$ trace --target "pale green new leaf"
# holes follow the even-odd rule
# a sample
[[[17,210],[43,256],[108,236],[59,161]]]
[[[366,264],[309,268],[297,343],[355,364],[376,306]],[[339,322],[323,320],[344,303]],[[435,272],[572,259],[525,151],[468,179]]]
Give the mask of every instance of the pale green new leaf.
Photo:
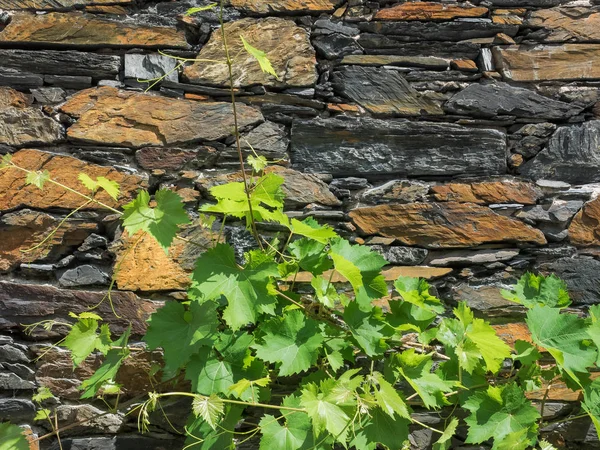
[[[450,447],[452,438],[456,432],[459,422],[458,418],[453,417],[440,437],[432,446],[432,450],[448,450]]]
[[[331,283],[320,275],[318,275],[311,280],[311,285],[315,290],[315,295],[318,301],[324,305],[328,307],[333,309],[337,300],[339,300],[339,296],[333,283]]]
[[[211,347],[215,341],[218,322],[216,310],[217,306],[215,302],[208,301],[201,304],[196,301],[190,302],[188,311],[181,303],[170,301],[149,317],[147,331],[144,338],[150,349],[163,348],[164,352],[165,366],[168,370],[173,372],[188,362],[191,356],[204,346]]]
[[[545,440],[541,440],[538,444],[540,448],[540,450],[557,450],[557,448],[552,445],[552,444]]]
[[[296,219],[291,219],[290,229],[295,234],[306,237],[314,241],[324,244],[328,243],[332,239],[338,237],[337,233],[328,225],[320,225],[312,216],[300,221]]]
[[[249,44],[242,35],[240,38],[246,51],[254,58],[258,61],[260,67],[263,72],[274,76],[278,80],[280,80],[278,76],[267,57],[265,52],[258,49]]]
[[[267,168],[268,163],[267,159],[263,156],[262,155],[258,156],[250,155],[247,158],[247,162],[250,167],[256,172],[261,172],[266,166]]]
[[[98,321],[93,318],[80,318],[72,327],[62,344],[71,351],[71,357],[75,366],[77,366],[89,356],[94,350],[99,349],[104,355],[108,352],[111,343],[110,336],[110,332],[107,325],[103,325],[100,333],[97,332],[98,328]]]
[[[566,372],[574,382],[581,386],[584,384],[583,380],[589,377],[588,369],[597,359],[597,351],[594,345],[589,345],[590,338],[585,321],[574,314],[561,314],[559,309],[546,306],[535,306],[527,312],[526,321],[529,327],[534,343],[548,351],[555,359],[559,368]]]
[[[37,410],[36,414],[33,419],[35,421],[48,420],[50,417],[51,411],[48,409],[43,409]]]
[[[387,381],[385,379],[382,374],[378,372],[374,372],[373,376],[378,385],[374,390],[373,394],[379,408],[388,415],[393,418],[395,414],[404,418],[410,418],[410,412],[405,402],[394,387]]]
[[[214,394],[209,395],[211,396],[195,396],[192,403],[192,409],[195,415],[201,417],[210,425],[213,430],[216,430],[219,420],[224,413],[224,404],[221,398]]]
[[[152,235],[168,254],[168,249],[177,234],[180,225],[189,224],[190,220],[183,204],[181,197],[173,191],[166,189],[160,189],[155,195],[156,207],[152,208],[149,205],[150,197],[147,191],[141,191],[135,200],[123,206],[124,211],[123,218],[123,224],[128,233],[132,236],[137,232],[141,230]]]
[[[269,362],[279,364],[279,375],[284,376],[295,374],[307,370],[316,363],[324,339],[318,328],[318,323],[312,319],[308,318],[299,309],[287,313],[284,317],[271,319],[260,326],[262,337],[252,346],[256,351],[257,357]]]
[[[571,303],[565,282],[557,277],[553,274],[547,277],[540,275],[536,275],[528,272],[521,277],[518,282],[513,288],[513,291],[503,290],[501,292],[503,297],[507,299],[523,305],[530,309],[536,306],[545,306],[557,308],[563,308],[570,305]]]
[[[36,394],[32,396],[32,401],[37,402],[35,403],[40,403],[47,399],[54,398],[54,396],[48,387],[44,386],[39,386]]]
[[[101,176],[96,178],[96,181],[95,181],[85,173],[80,173],[78,178],[84,186],[92,192],[96,192],[100,188],[104,189],[110,197],[117,201],[117,197],[118,199],[120,189],[119,184],[115,181],[113,181]]]
[[[493,450],[505,448],[504,441],[509,440],[514,449],[525,449],[534,444],[537,437],[537,422],[540,416],[537,410],[525,396],[524,392],[515,384],[511,383],[503,386],[489,386],[487,391],[479,392],[470,396],[463,406],[471,413],[465,420],[469,428],[466,442],[476,444],[494,438]],[[514,437],[520,437],[516,443]]]
[[[9,153],[7,153],[0,158],[0,169],[3,169],[11,165],[12,157],[13,156]]]
[[[210,3],[210,4],[198,7],[189,8],[186,12],[185,15],[187,16],[192,15],[196,13],[212,9],[219,5],[217,4],[219,3]]]
[[[34,185],[40,189],[43,189],[45,182],[50,178],[50,174],[48,170],[41,171],[33,171],[28,173],[26,177],[26,185]]]
[[[20,428],[20,427],[9,422],[0,423],[0,450],[30,450],[30,445],[23,433],[24,430]]]

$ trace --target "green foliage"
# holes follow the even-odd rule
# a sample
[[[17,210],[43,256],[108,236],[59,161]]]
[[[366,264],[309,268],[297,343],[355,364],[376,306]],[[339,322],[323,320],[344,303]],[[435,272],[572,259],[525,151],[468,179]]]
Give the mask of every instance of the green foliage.
[[[19,427],[8,422],[2,422],[0,425],[0,450],[29,450],[30,448],[28,441],[22,433],[23,430]]]
[[[110,332],[108,325],[104,324],[99,328],[99,323],[100,317],[94,314],[84,313],[78,316],[74,314],[71,315],[79,319],[72,327],[62,344],[71,351],[71,357],[75,366],[77,366],[89,356],[93,351],[97,350],[106,355],[109,350],[111,345]]]
[[[27,173],[26,180],[26,185],[33,185],[37,187],[42,190],[45,184],[50,178],[50,174],[48,170],[41,171],[32,171]]]
[[[210,4],[198,7],[189,8],[184,15],[189,16],[195,14],[199,12],[205,11],[213,9],[218,6],[218,3],[210,3]]]
[[[94,180],[85,173],[80,173],[78,178],[85,187],[94,193],[98,191],[99,189],[103,189],[109,196],[115,200],[117,200],[120,191],[120,187],[118,183],[101,176],[96,178],[96,180]]]
[[[526,273],[520,279],[512,291],[504,290],[501,291],[503,297],[509,300],[522,304],[528,308],[532,308],[536,306],[546,306],[556,308],[562,308],[570,305],[571,301],[568,294],[566,283],[554,275],[546,277],[530,273]]]
[[[269,74],[273,76],[279,81],[279,78],[266,55],[266,53],[256,48],[251,45],[245,40],[243,36],[239,36],[246,52],[256,59],[259,64],[262,71]]]

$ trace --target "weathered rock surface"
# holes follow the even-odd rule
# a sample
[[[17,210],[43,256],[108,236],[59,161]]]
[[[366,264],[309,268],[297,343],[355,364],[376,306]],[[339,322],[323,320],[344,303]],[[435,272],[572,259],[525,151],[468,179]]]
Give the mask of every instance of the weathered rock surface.
[[[559,127],[552,136],[547,147],[534,158],[519,168],[519,173],[534,179],[543,179],[558,180],[576,184],[590,183],[600,181],[600,121],[590,121],[583,124]]]
[[[401,36],[406,40],[419,41],[461,41],[476,38],[492,37],[499,33],[503,33],[509,36],[515,36],[518,31],[518,25],[512,25],[496,24],[484,21],[480,22],[461,21],[443,22],[442,23],[402,21],[388,22],[368,22],[358,24],[361,31],[386,35]]]
[[[1,88],[0,93],[0,144],[5,144],[13,146],[21,146],[33,144],[51,144],[59,141],[63,139],[64,131],[61,125],[51,118],[46,116],[40,109],[28,106],[31,102],[27,97],[20,93],[9,88]]]
[[[68,10],[77,7],[96,5],[104,5],[102,4],[113,5],[120,4],[124,5],[131,4],[133,0],[93,0],[89,1],[85,0],[0,0],[0,8],[8,10],[24,10],[28,9],[35,10]]]
[[[44,285],[31,285],[20,282],[0,282],[0,304],[3,312],[0,318],[0,332],[22,332],[22,324],[28,324],[51,318],[73,321],[69,317],[69,312],[81,313],[100,303],[105,296],[105,292],[78,290],[62,290],[55,287]],[[132,332],[136,335],[144,335],[146,327],[146,319],[162,304],[142,299],[130,292],[123,292],[113,291],[111,295],[112,302],[119,317],[115,317],[108,301],[103,301],[95,311],[111,324],[111,330],[121,334],[132,321]],[[37,328],[31,335],[33,339],[46,339],[50,337],[65,336],[69,329],[59,326],[48,332],[41,328]]]
[[[142,168],[150,170],[160,169],[163,170],[177,170],[185,168],[199,168],[212,166],[216,161],[219,155],[214,147],[204,146],[188,149],[173,148],[153,147],[147,147],[137,150],[135,156],[138,163]]]
[[[200,102],[189,100],[175,99],[119,90],[111,87],[102,87],[81,91],[61,106],[61,110],[65,113],[78,118],[77,122],[69,128],[67,135],[72,140],[84,142],[135,147],[169,145],[206,140],[219,140],[231,135],[233,127],[233,117],[230,104],[217,102]],[[263,118],[260,112],[253,108],[243,105],[238,105],[238,125],[242,128],[262,122]]]
[[[398,265],[417,265],[422,263],[428,255],[428,250],[425,249],[408,247],[398,246],[370,245],[371,250],[376,251],[384,257],[388,263]]]
[[[290,20],[275,18],[258,19],[244,19],[226,24],[225,31],[228,41],[230,54],[239,55],[233,68],[234,87],[258,84],[280,87],[297,87],[312,86],[317,81],[315,52],[310,43],[307,32]],[[214,63],[208,64],[199,62],[185,68],[184,75],[191,83],[225,86],[229,84],[228,69],[226,63]],[[225,57],[222,42],[222,33],[213,33],[209,42],[203,47],[198,56],[199,59],[208,59],[223,61]],[[268,74],[263,73],[255,59],[244,50],[240,35],[250,44],[264,52],[278,76],[279,80]]]
[[[558,46],[532,46],[517,45],[505,47],[493,47],[494,62],[506,79],[517,81],[571,80],[580,79],[600,79],[600,44],[565,44]]]
[[[502,174],[506,172],[505,137],[503,133],[489,129],[469,129],[450,124],[437,124],[424,122],[388,121],[367,118],[342,120],[337,119],[301,120],[293,121],[291,151],[293,167],[298,170],[329,173],[339,176],[359,175],[394,174],[405,176],[443,175],[450,176],[461,174]]]
[[[393,180],[367,190],[361,195],[361,200],[367,203],[377,204],[384,203],[409,203],[419,201],[425,201],[430,188],[430,184],[409,180]]]
[[[435,70],[446,70],[449,65],[448,60],[434,56],[410,56],[378,54],[379,55],[365,55],[358,54],[345,56],[340,63],[350,65],[375,66],[390,66],[411,67]]]
[[[514,87],[500,82],[493,84],[472,84],[452,97],[443,107],[446,111],[457,114],[473,115],[477,117],[492,118],[499,115],[507,115],[528,118],[565,119],[581,112],[582,108],[570,104],[545,97],[525,88]]]
[[[406,245],[414,245],[430,248],[452,248],[471,247],[488,243],[546,244],[546,240],[541,232],[517,220],[494,213],[490,209],[472,204],[465,204],[451,202],[444,204],[434,204],[420,203],[376,206],[356,209],[350,212],[350,216],[364,234],[377,234],[387,237],[392,237]]]
[[[171,28],[133,24],[101,18],[97,16],[76,12],[66,14],[62,13],[51,13],[39,15],[22,12],[12,14],[10,23],[0,33],[0,43],[9,44],[32,44],[58,46],[65,48],[77,48],[84,47],[91,48],[110,47],[189,48],[184,33]]]
[[[449,20],[460,17],[480,17],[485,15],[489,10],[484,7],[475,7],[471,5],[456,5],[431,2],[418,2],[411,2],[401,3],[389,8],[382,9],[375,14],[375,20],[417,20],[421,21],[434,20]]]
[[[543,39],[548,42],[596,42],[600,40],[600,10],[597,8],[593,8],[578,6],[567,6],[533,11],[528,21],[528,25],[535,27],[542,27],[550,31],[550,34]]]
[[[279,13],[315,13],[332,11],[340,2],[339,0],[231,0],[230,5],[236,8],[254,13],[262,14]]]
[[[178,73],[175,69],[177,62],[175,59],[156,54],[125,54],[124,59],[124,76],[127,78],[133,78],[143,80],[150,80],[161,77],[165,80],[178,82]]]
[[[85,192],[85,188],[78,179],[79,173],[85,173],[93,179],[99,176],[115,181],[120,184],[121,193],[119,199],[115,201],[103,191],[98,192],[96,199],[112,207],[117,207],[131,200],[136,194],[139,189],[146,186],[146,182],[140,177],[136,175],[127,175],[113,168],[90,164],[76,158],[27,149],[14,154],[13,161],[16,165],[31,170],[48,170],[51,178],[73,189]],[[13,167],[0,172],[0,211],[24,206],[38,209],[59,208],[74,209],[85,203],[85,199],[49,182],[44,187],[43,195],[40,195],[40,189],[33,185],[27,186],[25,182],[26,174]],[[94,209],[104,209],[99,205],[92,203],[85,208]]]
[[[114,434],[118,432],[124,420],[124,416],[121,414],[108,413],[93,406],[92,405],[61,405],[56,408],[56,413],[60,426],[64,426],[84,421],[86,426],[78,425],[63,434],[70,435],[83,432],[91,433],[107,433]]]
[[[23,263],[31,263],[35,261],[53,261],[64,255],[67,250],[82,243],[90,233],[97,230],[97,225],[88,221],[74,219],[66,221],[45,244],[36,249],[29,251],[42,242],[58,225],[60,220],[48,214],[36,211],[26,210],[22,210],[0,216],[0,233],[3,237],[0,241],[0,272],[10,271]]]
[[[524,310],[522,306],[505,299],[501,294],[502,285],[472,285],[465,283],[453,285],[452,290],[453,298],[457,301],[466,301],[469,307],[481,313],[485,313],[486,317],[505,316],[512,316]]]
[[[490,204],[508,203],[535,204],[537,200],[541,197],[541,192],[531,183],[516,179],[504,179],[467,183],[450,183],[433,186],[431,191],[437,201],[449,201],[463,203]]]
[[[334,72],[333,85],[337,93],[354,101],[376,115],[397,115],[402,116],[435,115],[443,114],[439,104],[423,96],[414,89],[410,85],[397,71],[370,67],[345,66]]]
[[[600,198],[596,198],[583,206],[583,207],[577,214],[572,221],[569,227],[569,240],[574,245],[583,247],[590,246],[600,246]]]
[[[428,259],[428,264],[434,266],[451,266],[474,265],[498,262],[510,260],[519,254],[519,249],[507,249],[505,250],[481,250],[475,251],[461,250],[445,252]]]
[[[539,269],[547,274],[553,273],[566,282],[571,299],[575,305],[588,305],[600,303],[600,279],[598,276],[600,269],[600,261],[594,259],[589,257],[575,257],[571,258],[561,258],[552,263],[540,264]]]
[[[103,267],[91,264],[85,264],[57,272],[57,276],[60,287],[77,287],[88,286],[109,285],[111,280],[111,271],[105,267]]]
[[[454,59],[460,58],[467,59],[475,59],[479,54],[480,46],[467,41],[463,42],[441,42],[437,41],[423,42],[406,42],[403,36],[383,35],[368,33],[363,33],[358,36],[357,41],[367,54],[382,55],[417,56],[434,56],[443,58]]]
[[[24,72],[28,72],[40,74],[81,76],[91,76],[95,78],[114,78],[119,72],[121,64],[121,58],[116,55],[109,55],[89,52],[69,51],[45,50],[0,49],[0,58],[3,68],[9,68]]]

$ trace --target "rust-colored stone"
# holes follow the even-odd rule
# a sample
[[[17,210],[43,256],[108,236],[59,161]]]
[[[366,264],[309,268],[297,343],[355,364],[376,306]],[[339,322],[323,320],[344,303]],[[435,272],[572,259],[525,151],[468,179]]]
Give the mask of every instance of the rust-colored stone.
[[[421,21],[434,20],[449,20],[460,17],[480,17],[486,15],[488,11],[486,7],[464,6],[455,5],[433,2],[405,2],[392,7],[380,10],[375,16],[375,20],[417,20]]]
[[[199,140],[219,140],[231,135],[234,123],[230,104],[222,102],[201,102],[163,97],[120,90],[110,87],[100,87],[81,91],[61,106],[61,111],[80,119],[69,128],[67,134],[70,139],[77,141],[133,147],[156,146],[195,142]],[[253,108],[239,103],[237,107],[239,128],[263,122],[262,114]]]
[[[315,51],[310,43],[308,33],[290,20],[271,17],[257,20],[248,18],[225,24],[225,31],[228,41],[230,55],[237,55],[233,70],[234,87],[239,87],[257,84],[279,87],[302,87],[314,85],[317,80]],[[199,62],[185,68],[184,75],[191,83],[225,86],[229,86],[229,74],[227,64],[218,62],[209,64]],[[199,59],[209,59],[224,62],[225,57],[222,41],[222,33],[213,33],[210,40],[202,49],[198,56]],[[263,72],[254,58],[245,51],[240,36],[244,37],[247,42],[265,53],[279,79]]]
[[[519,180],[507,179],[508,180],[488,181],[469,183],[451,183],[434,186],[430,189],[438,201],[451,201],[463,203],[489,204],[504,203],[519,203],[527,205],[536,204],[537,200],[541,194],[532,183]]]
[[[600,44],[566,44],[558,46],[539,46],[531,47],[518,45],[503,47],[497,46],[492,49],[496,65],[506,79],[517,81],[529,81],[593,79],[600,79]]]
[[[24,44],[31,45],[36,44],[66,47],[106,47],[189,48],[184,32],[167,27],[163,27],[129,24],[122,21],[116,21],[78,12],[64,13],[51,13],[39,15],[23,12],[13,13],[10,22],[0,33],[0,43],[11,44]]]
[[[523,22],[523,18],[516,15],[495,15],[493,16],[492,17],[492,22],[496,24],[515,25],[521,25]]]
[[[542,389],[530,392],[526,392],[526,397],[533,400],[542,400],[545,396],[547,387],[549,386],[548,393],[545,400],[553,400],[567,402],[571,402],[580,401],[582,398],[582,392],[579,390],[573,390],[566,386],[566,384],[560,380],[554,380],[550,383],[546,382],[542,382]],[[600,377],[600,372],[592,372],[590,375],[591,380],[594,380]]]
[[[587,7],[557,7],[553,8],[533,11],[528,21],[529,25],[535,27],[542,27],[551,31],[550,35],[544,39],[548,42],[582,42],[591,41],[595,42],[600,40],[600,12],[592,10]]]
[[[92,7],[106,5],[115,5],[119,4],[123,5],[135,3],[133,0],[0,0],[0,9],[9,10],[35,10],[39,11],[48,10],[66,10],[84,6],[87,7]]]
[[[577,213],[573,219],[569,228],[569,236],[570,242],[574,245],[582,247],[595,246],[600,246],[600,198],[597,198],[585,204],[581,210]]]
[[[94,165],[69,156],[56,155],[36,150],[24,149],[14,154],[13,162],[20,167],[31,170],[48,170],[52,179],[82,193],[89,192],[78,179],[79,173],[85,173],[93,179],[99,176],[115,181],[120,185],[121,193],[118,201],[114,201],[105,191],[98,192],[95,198],[99,201],[115,208],[130,201],[140,188],[146,187],[146,182],[139,176],[126,174],[110,167]],[[85,203],[85,199],[58,186],[48,182],[44,186],[43,194],[36,186],[25,184],[26,174],[15,168],[9,168],[0,172],[0,211],[11,209],[24,206],[39,209],[57,208],[74,209]],[[105,209],[95,203],[91,203],[85,208],[90,209]]]
[[[297,13],[304,12],[331,12],[341,2],[337,0],[231,0],[231,5],[235,8],[262,14],[280,13],[291,12]]]
[[[472,60],[460,59],[458,60],[451,60],[450,65],[451,69],[469,72],[477,72],[478,70],[477,64]]]
[[[396,238],[405,245],[414,245],[430,248],[462,248],[491,243],[545,244],[546,241],[542,232],[515,219],[497,214],[488,208],[469,203],[417,203],[390,205],[382,205],[356,209],[349,214],[364,234],[378,234],[383,236]]]
[[[184,98],[186,99],[200,101],[210,101],[211,99],[211,97],[204,95],[197,94],[191,93],[185,93]]]
[[[114,277],[120,290],[145,291],[185,290],[191,282],[190,275],[197,257],[204,251],[211,247],[216,236],[210,231],[199,227],[190,227],[184,234],[186,238],[200,245],[195,245],[176,239],[171,246],[168,255],[151,235],[139,233],[131,237],[125,233],[121,240],[113,247],[117,254]]]
[[[32,104],[32,99],[28,96],[20,92],[15,90],[8,87],[0,87],[0,108],[6,107],[10,107],[23,108],[27,107]]]
[[[510,346],[513,348],[516,341],[519,340],[526,341],[532,343],[531,334],[528,327],[525,323],[520,322],[516,323],[511,323],[495,325],[492,325],[497,335]]]
[[[78,246],[92,232],[97,231],[97,225],[88,221],[75,219],[69,220],[60,226],[50,239],[38,248],[34,248],[53,232],[58,225],[60,220],[46,213],[28,210],[22,210],[13,213],[9,213],[0,217],[0,261],[0,272],[10,271],[22,263],[30,263],[42,260],[53,260],[63,255],[65,251],[74,246]]]
[[[327,109],[332,112],[351,113],[358,113],[360,112],[360,108],[356,105],[346,104],[338,104],[330,103],[327,105]]]

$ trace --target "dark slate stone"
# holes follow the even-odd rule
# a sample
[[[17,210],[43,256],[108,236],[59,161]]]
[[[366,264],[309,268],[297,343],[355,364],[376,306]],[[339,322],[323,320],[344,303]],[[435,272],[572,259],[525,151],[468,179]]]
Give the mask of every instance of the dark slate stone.
[[[405,38],[397,36],[387,36],[376,34],[363,33],[359,37],[357,41],[367,54],[387,54],[409,56],[435,56],[455,59],[459,58],[464,59],[470,59],[474,60],[479,54],[480,50],[480,45],[468,42],[461,43],[451,42],[405,42]]]
[[[358,103],[374,114],[381,115],[399,115],[403,116],[436,115],[443,113],[438,104],[423,96],[414,89],[410,85],[397,71],[382,68],[353,66],[343,66],[334,72],[332,81],[335,92]]]
[[[92,76],[82,76],[60,75],[46,75],[44,78],[45,83],[48,84],[68,89],[84,89],[92,86]]]
[[[521,7],[525,6],[542,7],[551,7],[560,5],[568,2],[570,0],[491,0],[489,2],[495,6],[510,7]]]
[[[383,174],[410,176],[497,175],[506,173],[506,141],[504,133],[490,129],[471,129],[452,124],[421,122],[415,123],[401,120],[389,121],[368,118],[352,119],[333,118],[334,119],[300,120],[294,121],[292,130],[291,151],[293,168],[302,171],[328,173],[338,176],[363,176]]]
[[[34,417],[36,408],[32,402],[28,399],[10,398],[2,398],[0,401],[0,420],[9,420],[16,422],[23,420],[30,420]]]
[[[574,107],[570,104],[554,100],[536,93],[528,89],[511,86],[505,83],[500,82],[495,84],[472,84],[452,97],[443,108],[450,113],[470,115],[481,117],[490,118],[500,115],[508,115],[526,118],[565,119],[581,112],[581,107]]]
[[[330,35],[322,36],[318,36],[313,39],[312,43],[319,55],[328,59],[333,59],[340,58],[346,55],[361,54],[364,52],[357,43],[356,40],[350,37],[335,33]]]
[[[388,22],[367,22],[359,24],[360,29],[364,32],[388,35],[401,36],[407,41],[416,41],[420,40],[431,41],[459,41],[476,38],[492,37],[499,33],[503,33],[510,36],[515,36],[520,28],[516,25],[512,25],[496,24],[488,22],[472,22],[460,21],[436,23],[432,22],[406,21],[392,21]]]
[[[178,72],[174,69],[178,63],[175,59],[165,56],[157,54],[125,54],[124,59],[124,74],[125,78],[131,78],[147,80],[158,78],[164,76],[164,80],[169,80],[174,82],[178,82]]]
[[[54,75],[89,76],[96,78],[113,78],[119,73],[121,65],[121,56],[98,54],[91,52],[65,51],[46,50],[42,51],[11,49],[0,49],[0,61],[2,61],[2,68],[10,68],[25,72]]]
[[[583,124],[567,126],[558,128],[551,138],[546,148],[537,154],[537,156],[520,167],[519,172],[523,175],[535,179],[543,179],[558,180],[575,184],[591,183],[600,181],[600,121],[590,121]]]
[[[0,86],[9,86],[20,89],[35,88],[43,86],[44,82],[42,75],[26,72],[21,72],[20,70],[6,67],[0,67]]]
[[[25,353],[21,350],[12,345],[7,344],[3,345],[0,345],[0,361],[4,362],[21,363],[29,363],[29,359]]]
[[[0,371],[0,390],[30,390],[35,389],[35,383],[31,381],[25,380],[15,374],[11,372]]]
[[[551,263],[540,264],[539,268],[542,272],[555,274],[566,282],[571,299],[575,305],[588,305],[600,303],[600,277],[597,276],[600,271],[600,261],[594,259],[589,257],[576,257],[572,258],[561,258]]]
[[[418,265],[424,261],[428,254],[428,250],[419,248],[398,246],[371,245],[370,248],[383,256],[389,264],[402,265]]]
[[[98,266],[86,264],[57,273],[57,277],[60,285],[64,287],[70,287],[94,285],[109,285],[111,277],[106,269]]]

